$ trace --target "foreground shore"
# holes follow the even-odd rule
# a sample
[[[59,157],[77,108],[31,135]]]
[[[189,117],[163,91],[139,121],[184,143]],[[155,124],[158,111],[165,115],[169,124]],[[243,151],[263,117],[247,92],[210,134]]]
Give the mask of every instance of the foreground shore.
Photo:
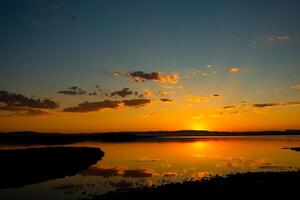
[[[172,183],[155,187],[147,187],[124,190],[119,190],[114,192],[110,192],[100,196],[93,196],[92,199],[95,200],[112,199],[116,200],[127,199],[205,199],[203,198],[212,199],[220,198],[231,199],[242,199],[255,198],[259,199],[264,198],[269,199],[273,197],[281,197],[286,200],[289,197],[297,198],[299,190],[300,180],[300,171],[291,171],[287,172],[252,172],[232,174],[225,176],[216,176],[194,181],[193,180],[180,183]]]

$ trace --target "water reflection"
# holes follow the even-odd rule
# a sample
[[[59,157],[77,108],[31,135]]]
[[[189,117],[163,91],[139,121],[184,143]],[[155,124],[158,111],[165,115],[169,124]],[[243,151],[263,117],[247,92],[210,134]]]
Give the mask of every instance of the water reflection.
[[[143,142],[109,143],[85,142],[66,146],[84,146],[101,148],[106,154],[101,161],[74,176],[70,176],[64,178],[24,187],[14,190],[0,190],[0,197],[5,196],[15,200],[17,196],[32,196],[32,193],[38,199],[68,199],[86,197],[91,194],[100,194],[111,190],[142,186],[150,186],[185,180],[193,178],[196,179],[211,175],[220,174],[224,174],[232,172],[261,171],[275,171],[296,169],[300,168],[299,152],[283,149],[283,147],[293,147],[300,146],[300,136],[287,136],[285,137],[252,137],[247,139],[246,137],[222,138],[199,138],[195,140],[181,142],[177,140],[172,142]],[[52,198],[46,196],[42,196],[42,193],[47,194],[52,193]],[[36,193],[37,188],[45,192]]]

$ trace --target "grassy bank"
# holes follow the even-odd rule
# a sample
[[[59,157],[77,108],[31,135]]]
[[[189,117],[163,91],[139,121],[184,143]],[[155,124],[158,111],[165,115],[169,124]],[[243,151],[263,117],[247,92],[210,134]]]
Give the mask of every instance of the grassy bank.
[[[148,188],[147,187],[116,191],[114,192],[110,192],[100,196],[95,196],[91,198],[94,200],[99,200],[112,199],[116,200],[127,199],[214,199],[218,198],[242,199],[246,199],[250,198],[255,199],[279,197],[286,199],[290,197],[294,199],[299,195],[300,183],[300,171],[291,171],[289,172],[254,172],[231,174],[224,177],[220,176],[216,176],[202,179],[203,180],[191,181],[187,181],[180,183],[172,183],[160,186]]]

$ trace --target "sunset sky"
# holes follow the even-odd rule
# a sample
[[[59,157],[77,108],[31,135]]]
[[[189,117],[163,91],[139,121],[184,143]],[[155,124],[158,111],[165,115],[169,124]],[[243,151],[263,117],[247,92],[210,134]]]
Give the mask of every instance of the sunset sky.
[[[0,131],[17,131],[26,130],[46,132],[98,132],[121,131],[176,130],[185,129],[219,131],[246,131],[269,130],[300,129],[300,1],[295,0],[277,1],[245,0],[233,1],[210,0],[204,1],[180,0],[100,0],[78,1],[42,0],[1,0],[0,8]]]

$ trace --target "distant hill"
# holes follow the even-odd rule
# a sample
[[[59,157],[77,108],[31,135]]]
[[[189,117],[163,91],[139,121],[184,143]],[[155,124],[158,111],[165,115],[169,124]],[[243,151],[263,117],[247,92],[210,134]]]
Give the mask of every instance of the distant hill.
[[[186,130],[180,130],[178,131],[159,131],[137,132],[120,132],[98,133],[76,133],[72,134],[54,133],[42,133],[29,131],[0,133],[0,144],[45,144],[49,145],[54,144],[66,144],[84,141],[93,141],[114,142],[143,141],[151,140],[160,141],[179,139],[182,137],[190,137],[203,136],[207,137],[212,136],[263,136],[298,135],[300,135],[300,130],[273,131],[246,132],[226,132],[208,131]]]

